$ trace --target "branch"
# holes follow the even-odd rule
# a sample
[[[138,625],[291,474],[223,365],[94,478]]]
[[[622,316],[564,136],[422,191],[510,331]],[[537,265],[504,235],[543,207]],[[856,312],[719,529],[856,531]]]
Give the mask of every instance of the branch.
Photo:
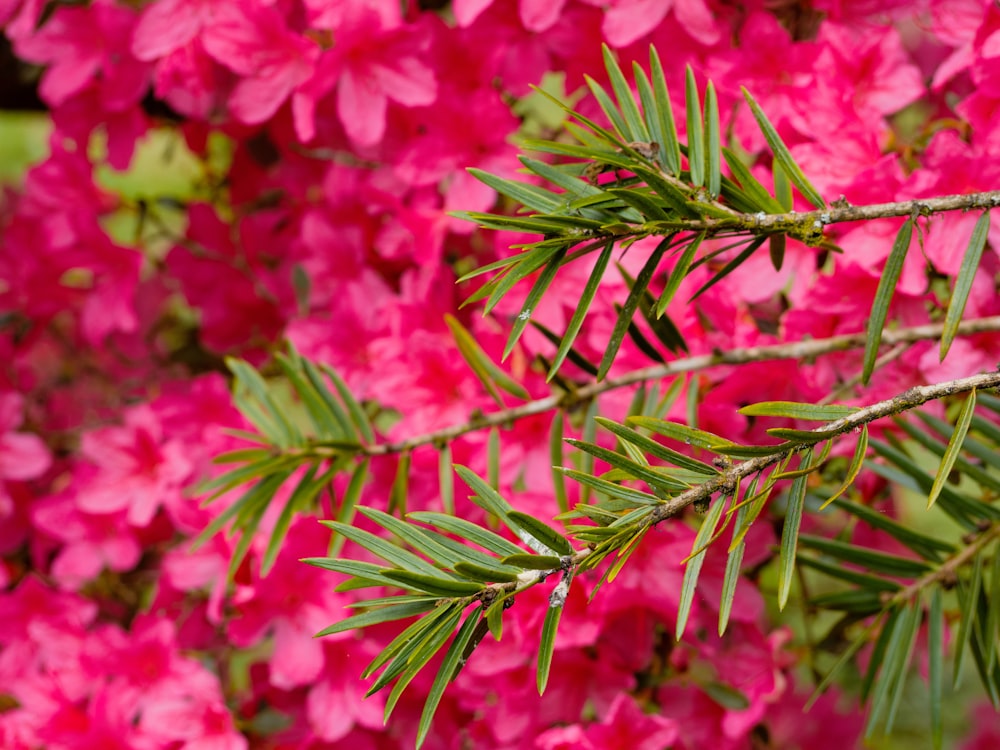
[[[907,411],[934,400],[966,392],[1000,387],[1000,372],[993,372],[931,385],[914,387],[895,397],[865,407],[844,418],[827,423],[810,432],[816,433],[816,440],[799,442],[790,447],[777,447],[774,453],[737,463],[722,471],[717,476],[658,505],[630,536],[641,533],[641,527],[650,528],[663,521],[678,514],[690,505],[709,501],[714,494],[729,492],[741,480],[757,473],[808,447],[858,429],[875,420]],[[469,600],[523,590],[543,580],[554,571],[525,571],[516,582],[491,585]],[[562,559],[563,569],[573,568],[582,564],[596,551],[588,547]],[[952,570],[969,558],[967,554],[959,553],[947,569]],[[984,535],[992,539],[997,535],[992,532]],[[977,551],[983,544],[973,544]],[[929,579],[922,585],[928,585],[934,581]]]
[[[664,234],[684,231],[707,232],[712,235],[724,232],[785,233],[803,241],[821,239],[823,227],[833,224],[896,217],[927,216],[939,213],[958,210],[990,209],[1000,206],[1000,190],[979,193],[954,195],[887,203],[853,206],[842,199],[829,208],[807,212],[790,212],[777,214],[759,213],[738,213],[726,218],[676,219],[657,221],[657,226]]]
[[[606,392],[643,382],[722,365],[735,365],[785,359],[807,359],[832,353],[865,347],[866,333],[857,333],[824,338],[766,346],[742,348],[674,360],[668,363],[635,370],[620,377],[591,383],[576,390],[532,401],[523,405],[488,414],[465,423],[395,442],[384,443],[366,448],[363,454],[372,456],[402,453],[421,446],[447,443],[465,434],[490,427],[507,425],[517,420],[586,401]],[[883,332],[882,343],[889,346],[939,338],[943,333],[944,324],[930,324]],[[1000,315],[964,321],[958,328],[958,336],[1000,331]]]

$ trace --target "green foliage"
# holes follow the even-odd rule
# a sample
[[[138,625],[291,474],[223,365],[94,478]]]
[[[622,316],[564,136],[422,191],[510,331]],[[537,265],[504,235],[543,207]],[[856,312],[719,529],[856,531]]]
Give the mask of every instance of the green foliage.
[[[575,142],[530,140],[524,146],[555,161],[521,157],[532,182],[517,182],[472,169],[472,174],[522,208],[518,213],[461,214],[487,228],[535,232],[543,237],[511,256],[471,272],[460,281],[493,274],[469,299],[490,312],[518,283],[534,278],[503,352],[512,353],[529,322],[551,340],[556,353],[544,364],[548,380],[565,394],[538,403],[557,410],[549,442],[560,527],[514,509],[499,491],[500,421],[476,417],[467,426],[404,444],[379,443],[371,414],[334,371],[301,358],[294,350],[276,356],[268,378],[246,362],[231,359],[235,403],[256,431],[242,434],[252,446],[218,457],[217,462],[236,466],[203,486],[210,499],[241,491],[198,540],[223,530],[240,534],[229,575],[239,566],[279,486],[294,482],[267,543],[260,568],[267,575],[295,514],[310,512],[337,475],[349,476],[332,520],[323,521],[334,533],[329,556],[304,561],[344,576],[340,590],[379,588],[379,595],[351,606],[361,611],[321,631],[320,636],[416,617],[367,667],[372,693],[388,688],[387,719],[411,680],[439,654],[443,655],[419,723],[417,744],[423,743],[442,695],[487,631],[500,640],[505,610],[523,590],[554,580],[539,640],[537,686],[543,692],[550,673],[560,617],[575,575],[605,566],[599,585],[612,582],[652,528],[695,507],[703,513],[682,582],[676,637],[683,637],[706,549],[732,527],[718,623],[720,635],[729,621],[750,530],[770,505],[784,514],[776,566],[779,608],[801,594],[794,584],[804,574],[825,583],[805,604],[835,617],[830,646],[848,644],[820,685],[820,691],[867,645],[874,647],[860,692],[870,704],[869,736],[892,729],[922,626],[928,631],[931,738],[940,747],[945,618],[958,617],[953,678],[957,680],[969,655],[988,695],[1000,705],[997,638],[1000,622],[1000,489],[1000,400],[990,394],[1000,375],[984,375],[910,391],[864,408],[774,401],[748,405],[739,413],[760,420],[785,420],[766,430],[775,443],[745,446],[698,428],[692,416],[699,396],[696,379],[689,383],[689,425],[663,419],[685,384],[678,377],[660,398],[659,386],[639,389],[626,419],[620,422],[597,415],[598,381],[586,398],[559,373],[567,359],[604,382],[627,335],[653,359],[665,359],[644,329],[671,353],[686,351],[686,344],[666,314],[688,274],[727,251],[731,255],[691,299],[730,274],[768,242],[772,265],[781,268],[788,238],[821,246],[827,208],[749,92],[744,97],[769,147],[775,190],[770,193],[724,141],[714,85],[699,89],[692,69],[687,69],[684,116],[690,141],[682,145],[659,57],[651,49],[649,76],[638,63],[632,67],[638,100],[610,50],[603,49],[611,92],[590,78],[587,84],[611,126],[610,130],[565,107]],[[623,272],[628,289],[600,364],[589,363],[573,347],[614,252],[647,237],[661,238],[634,279]],[[964,532],[957,540],[927,535],[852,499],[853,485],[865,467],[901,490],[926,496],[929,513],[946,516]],[[873,303],[860,380],[866,383],[875,369],[893,295],[918,217],[912,214],[901,226]],[[530,319],[562,267],[595,253],[596,261],[564,333],[551,332]],[[505,394],[528,401],[528,391],[490,359],[458,318],[446,317],[457,350],[502,410]],[[437,449],[443,513],[406,510],[411,451],[423,444]],[[954,339],[986,241],[990,218],[985,211],[977,223],[948,306],[940,346],[942,358]],[[357,506],[372,459],[400,454],[387,512]],[[450,439],[488,425],[487,478],[452,462]],[[799,533],[804,515],[813,511],[839,514],[848,524],[835,540]],[[454,516],[456,472],[490,519],[485,527]],[[905,546],[907,554],[880,553],[851,542],[850,529],[863,524]],[[897,417],[932,400],[968,394],[954,421],[917,411],[918,422]],[[910,440],[869,437],[869,423],[889,417],[891,429]],[[821,212],[792,214],[793,188]],[[343,555],[357,547],[383,561],[377,564]],[[565,479],[578,484],[580,501],[570,508]],[[354,526],[356,512],[382,531],[378,535]],[[288,391],[304,412],[302,420],[289,417]],[[579,421],[578,439],[565,437],[572,419]],[[733,242],[708,250],[707,241],[728,238]],[[615,441],[614,449],[598,439],[599,428]],[[787,427],[787,420],[817,424],[814,428]],[[845,442],[848,459],[832,449]]]

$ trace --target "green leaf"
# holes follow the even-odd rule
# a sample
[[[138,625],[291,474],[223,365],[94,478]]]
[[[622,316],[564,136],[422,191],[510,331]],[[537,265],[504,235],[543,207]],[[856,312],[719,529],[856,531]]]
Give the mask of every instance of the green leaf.
[[[312,362],[305,358],[299,358],[300,363],[305,376],[319,397],[327,414],[327,418],[336,424],[335,433],[360,442],[356,428],[352,424],[347,414],[324,380],[320,371]]]
[[[661,151],[664,158],[664,166],[674,177],[679,176],[681,169],[681,155],[675,122],[665,76],[657,50],[651,44],[650,49],[650,76],[653,88],[653,98],[656,105],[656,111],[659,128]]]
[[[714,199],[718,198],[721,190],[721,143],[718,101],[714,85],[710,80],[706,87],[704,135],[704,142],[706,150],[707,178],[707,186],[710,197]]]
[[[516,568],[498,563],[493,565],[483,565],[477,562],[463,561],[456,562],[453,569],[464,577],[488,583],[500,583],[517,581],[519,576],[522,571]]]
[[[929,701],[932,746],[933,750],[940,750],[943,746],[943,720],[942,703],[943,681],[943,629],[944,631],[942,596],[940,588],[934,586],[930,593],[930,602],[928,618],[928,667]]]
[[[484,528],[463,519],[454,516],[428,511],[410,512],[407,517],[430,525],[456,535],[493,553],[502,556],[523,553],[522,549],[506,539]]]
[[[561,409],[556,411],[550,427],[549,446],[549,456],[552,469],[553,489],[556,501],[561,513],[569,511],[569,503],[565,485],[563,469],[564,458],[563,449],[564,425],[564,414]]]
[[[391,661],[390,665],[377,679],[370,689],[368,695],[372,694],[386,685],[404,670],[409,656],[417,649],[438,626],[452,618],[456,623],[465,605],[456,602],[446,606],[438,606],[428,612],[426,616],[410,624],[377,655],[362,672],[362,678],[367,678]],[[446,628],[449,633],[453,626]]]
[[[644,505],[658,504],[662,502],[659,498],[653,495],[581,472],[571,469],[562,468],[559,472],[582,484],[586,485],[608,496],[635,504]]]
[[[662,316],[674,297],[682,281],[686,278],[700,246],[705,236],[704,231],[694,236],[692,240],[686,245],[679,259],[672,270],[657,302],[655,312],[657,317]]]
[[[884,716],[883,733],[888,735],[891,731],[901,697],[907,671],[921,621],[921,608],[916,604],[911,603],[905,607],[902,614],[896,622],[893,632],[885,653],[882,670],[873,692],[867,736],[871,736],[875,727]]]
[[[712,504],[697,533],[692,547],[693,555],[687,562],[683,579],[678,608],[678,612],[675,631],[675,637],[679,642],[684,633],[692,604],[697,583],[707,550],[707,545],[714,534],[725,505],[723,499],[719,498]]]
[[[465,170],[474,177],[499,193],[509,197],[518,203],[540,213],[549,213],[559,211],[565,204],[565,200],[556,194],[534,185],[505,179],[476,168],[469,168]]]
[[[971,579],[967,584],[959,583],[956,589],[961,610],[961,616],[957,638],[955,642],[953,676],[953,686],[957,687],[960,679],[965,654],[973,632],[975,621],[974,612],[979,599],[982,582],[983,559],[981,554],[974,557]]]
[[[851,583],[863,590],[879,592],[895,592],[900,590],[901,586],[892,580],[857,572],[851,569],[819,559],[815,559],[800,553],[797,558],[797,563],[801,566],[811,568],[831,577]]]
[[[337,472],[336,468],[329,469],[317,478],[318,466],[312,466],[302,478],[286,502],[281,513],[276,521],[261,562],[261,578],[266,577],[275,563],[292,520],[297,513],[306,509],[329,484]]]
[[[455,464],[455,469],[461,478],[476,494],[471,498],[479,506],[496,516],[510,526],[507,515],[512,509],[510,505],[495,489],[485,482],[472,471],[464,466]],[[512,526],[512,530],[517,531]]]
[[[689,299],[689,303],[695,300],[734,271],[759,249],[767,239],[766,235],[761,235],[750,242],[747,247],[731,260],[721,269],[707,282],[700,287]]]
[[[721,595],[719,612],[718,633],[720,637],[726,632],[731,613],[737,585],[741,574],[741,568],[746,546],[745,536],[736,542],[738,530],[744,522],[750,506],[742,503],[737,511],[733,531],[733,544],[728,556]],[[755,477],[750,484],[746,491],[746,497],[752,497],[756,492],[760,477]]]
[[[609,241],[599,256],[584,288],[581,294],[580,300],[571,317],[547,376],[547,382],[551,380],[561,367],[573,344],[581,328],[599,285],[603,277],[612,254],[614,245],[613,241]]]
[[[863,384],[867,385],[873,372],[891,300],[899,279],[910,244],[914,220],[908,219],[903,224],[898,233],[882,274],[877,289],[868,323],[868,331],[866,341],[862,379]]]
[[[291,474],[291,468],[270,475],[262,479],[249,489],[238,499],[210,523],[192,542],[192,549],[197,549],[221,530],[232,521],[234,528],[244,525],[245,519],[253,515],[259,507],[269,501],[285,478]]]
[[[451,332],[461,355],[492,398],[502,407],[506,406],[497,388],[501,389],[518,398],[530,400],[530,394],[489,358],[469,331],[453,316],[445,314],[445,321]]]
[[[550,602],[543,623],[539,648],[536,681],[537,688],[540,696],[544,693],[548,681],[554,649],[556,634],[563,607]],[[567,576],[566,581],[567,588],[570,580]]]
[[[720,447],[734,444],[715,434],[669,421],[649,418],[642,416],[635,416],[627,418],[630,423],[685,444],[715,452],[714,451]],[[718,472],[712,470],[713,474]]]
[[[701,218],[699,211],[688,202],[688,197],[680,187],[671,183],[661,175],[654,171],[638,165],[634,165],[631,170],[666,203],[668,208],[674,211],[682,218]]]
[[[995,546],[994,550],[989,581],[989,589],[987,618],[985,624],[984,636],[986,651],[986,664],[994,665],[997,653],[997,642],[1000,631],[1000,554]]]
[[[441,576],[441,571],[412,553],[402,549],[388,541],[371,533],[340,522],[322,520],[321,524],[328,527],[377,556],[393,565],[413,573],[417,573],[432,577]]]
[[[406,588],[423,591],[436,596],[447,597],[463,597],[475,595],[482,591],[484,587],[481,583],[477,583],[447,578],[437,575],[428,575],[401,569],[386,569],[382,575]]]
[[[717,470],[709,465],[671,449],[625,426],[600,416],[594,419],[603,427],[625,442],[633,444],[650,455],[684,469],[707,476],[714,476],[718,474]],[[647,417],[630,417],[630,421],[638,423],[638,419],[652,419]]]
[[[955,336],[967,303],[973,282],[978,272],[982,255],[987,241],[990,224],[990,210],[982,212],[976,223],[968,246],[957,276],[945,320],[940,347],[940,361],[944,360]]]
[[[610,96],[600,84],[589,76],[585,75],[585,81],[592,94],[603,112],[619,135],[626,141],[633,141],[637,140],[623,119]]]
[[[778,600],[779,609],[783,610],[787,603],[794,574],[799,533],[808,485],[808,474],[804,474],[794,480],[788,493],[788,501],[783,525],[779,565]],[[810,448],[801,455],[800,466],[809,465],[813,452]]]
[[[817,209],[825,208],[826,204],[818,192],[808,181],[796,163],[775,129],[757,103],[746,89],[741,87],[744,97],[749,105],[759,127],[773,154],[776,161],[788,177],[795,185],[803,196],[808,201]]]
[[[566,440],[571,445],[621,470],[631,477],[643,481],[654,490],[667,491],[682,491],[688,488],[688,485],[652,468],[633,461],[620,454],[605,448],[573,439]]]
[[[450,566],[462,558],[451,549],[438,541],[442,536],[413,525],[394,516],[374,508],[361,507],[359,510],[364,516],[398,537],[415,550],[425,555],[443,566]]]
[[[955,551],[955,546],[940,539],[923,534],[890,518],[885,514],[866,505],[838,499],[835,506],[863,521],[872,527],[885,532],[927,560],[937,561],[941,559],[941,553],[952,555]]]
[[[904,558],[837,541],[800,533],[798,542],[803,546],[819,551],[845,563],[851,563],[883,575],[913,578],[923,575],[931,570],[931,566],[921,561]]]
[[[427,612],[435,608],[439,600],[435,598],[421,598],[420,600],[397,604],[375,609],[351,616],[320,631],[315,637],[319,637],[361,629],[374,625],[406,618]]]
[[[530,515],[517,511],[511,511],[506,515],[512,522],[548,549],[560,555],[571,555],[575,552],[568,540],[546,524]]]
[[[443,508],[446,513],[453,516],[455,512],[454,497],[454,471],[452,467],[452,457],[451,444],[446,441],[439,452],[439,457],[438,466],[440,494]]]
[[[856,407],[836,405],[816,405],[812,404],[782,401],[772,401],[753,404],[739,408],[738,413],[745,416],[760,416],[788,418],[802,420],[828,422],[838,420],[849,416],[860,409]]]
[[[638,275],[635,282],[617,319],[610,339],[599,366],[597,378],[599,381],[604,379],[614,361],[626,333],[644,292],[647,288],[658,266],[660,261],[670,242],[670,237],[666,237],[652,252]]]
[[[385,671],[389,672],[402,673],[387,698],[384,713],[384,721],[388,720],[403,692],[412,680],[442,648],[461,617],[463,606],[456,604],[446,617],[427,630],[431,631],[409,652],[405,661],[394,668],[395,662]],[[382,674],[366,695],[371,695],[388,683],[380,683],[386,674]]]
[[[844,481],[840,488],[821,505],[819,510],[823,510],[830,504],[842,496],[853,484],[861,470],[867,452],[869,435],[868,430],[868,424],[862,426],[861,434],[856,445],[854,454],[847,470]]]
[[[370,462],[370,457],[365,457],[355,468],[342,497],[336,520],[341,523],[348,525],[352,523],[359,498],[367,478],[368,469]],[[336,534],[331,539],[329,551],[330,556],[338,556],[347,538]]]
[[[954,431],[949,442],[948,447],[936,474],[928,499],[928,509],[935,503],[960,453],[970,425],[976,402],[976,392],[974,388],[969,394],[961,411]]]
[[[502,360],[506,360],[522,334],[532,314],[540,303],[543,296],[551,284],[568,251],[564,249],[552,256],[541,273],[536,280],[527,296],[519,313],[515,319],[502,354]]]
[[[618,103],[618,107],[624,118],[628,136],[630,141],[645,142],[650,141],[650,135],[641,116],[630,88],[609,47],[603,43],[602,48],[605,67],[608,73],[611,85]]]
[[[305,407],[311,421],[314,425],[317,437],[321,439],[344,440],[348,435],[329,408],[324,399],[309,379],[301,365],[302,360],[293,349],[290,357],[279,353],[274,357]]]
[[[389,492],[388,509],[390,513],[397,512],[402,516],[406,514],[406,503],[408,495],[410,469],[411,465],[411,452],[407,450],[399,454],[394,480]]]
[[[424,706],[418,725],[415,747],[420,748],[425,740],[433,718],[447,685],[460,667],[464,652],[481,618],[482,609],[478,608],[468,615],[451,644],[440,667],[437,672]]]
[[[792,193],[792,183],[779,162],[775,161],[773,164],[773,175],[775,199],[785,212],[792,211],[794,206],[794,199]]]
[[[687,149],[688,163],[691,184],[696,187],[701,187],[704,183],[704,168],[705,164],[704,137],[700,99],[696,82],[692,68],[689,64],[686,68],[685,89],[687,137],[688,141]]]
[[[753,175],[740,158],[728,148],[722,148],[722,154],[732,174],[743,190],[745,195],[754,205],[757,210],[762,210],[768,213],[780,213],[784,212],[783,206],[779,204]]]
[[[544,555],[536,555],[519,552],[519,553],[506,556],[501,561],[503,564],[529,570],[541,570],[546,571],[559,569],[562,564],[562,560],[558,556]]]
[[[237,390],[243,389],[252,396],[267,412],[265,419],[272,432],[276,443],[284,447],[302,444],[302,435],[288,419],[271,394],[266,383],[257,370],[244,360],[228,357],[225,363],[235,377]]]

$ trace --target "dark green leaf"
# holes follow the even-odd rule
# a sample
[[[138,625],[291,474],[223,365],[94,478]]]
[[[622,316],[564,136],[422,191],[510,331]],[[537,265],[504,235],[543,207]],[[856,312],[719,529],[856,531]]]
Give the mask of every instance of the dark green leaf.
[[[555,570],[560,568],[562,562],[559,557],[547,555],[535,555],[519,552],[519,553],[506,556],[501,561],[503,564],[530,570]]]
[[[552,257],[534,283],[522,307],[513,324],[502,354],[503,361],[507,358],[523,332],[532,314],[536,309],[544,294],[551,284],[567,252],[564,248]]]
[[[983,564],[982,555],[976,555],[973,562],[971,578],[968,583],[959,583],[957,587],[958,598],[961,609],[961,616],[958,633],[955,643],[953,677],[953,685],[957,687],[960,678],[966,650],[970,643],[975,623],[975,610],[980,594]]]
[[[506,566],[499,563],[487,566],[476,562],[464,561],[455,562],[454,570],[465,577],[488,583],[494,583],[513,582],[518,580],[521,570],[510,566]]]
[[[757,210],[762,210],[768,213],[782,213],[784,209],[768,192],[764,187],[753,175],[736,154],[728,149],[722,148],[723,156],[733,176],[739,183],[748,198]]]
[[[563,474],[580,483],[588,486],[610,497],[621,499],[630,503],[643,505],[658,504],[662,502],[659,498],[653,495],[571,469],[561,469],[559,473]]]
[[[320,521],[320,523],[332,529],[343,536],[391,564],[410,572],[435,577],[441,575],[441,571],[412,553],[402,549],[388,541],[366,531],[335,521]]]
[[[652,468],[633,461],[618,453],[602,447],[571,439],[566,441],[577,448],[623,471],[631,477],[643,481],[654,490],[667,491],[682,491],[688,488],[688,485]]]
[[[619,135],[626,141],[633,141],[638,140],[632,133],[619,113],[612,99],[601,85],[589,76],[585,75],[584,77],[589,89],[607,118]]]
[[[625,426],[601,417],[596,417],[596,422],[625,442],[635,445],[650,455],[684,469],[707,476],[714,476],[718,474],[717,470],[709,465],[673,450]],[[640,425],[640,419],[652,419],[647,417],[630,417],[630,421]]]
[[[758,250],[767,238],[763,234],[750,242],[746,248],[730,261],[707,282],[695,292],[688,302],[692,302],[739,267],[752,255]]]
[[[407,588],[426,592],[433,595],[444,597],[464,597],[474,595],[484,590],[482,584],[448,578],[437,575],[428,575],[401,569],[388,569],[383,572],[383,576]]]
[[[942,703],[943,681],[943,640],[944,622],[941,588],[933,587],[930,593],[930,602],[928,618],[928,665],[929,703],[932,746],[933,750],[940,750],[943,746],[943,720]]]
[[[517,511],[511,511],[506,515],[512,522],[533,538],[550,550],[560,555],[572,555],[574,551],[568,540],[546,524],[530,515]]]
[[[819,551],[845,563],[851,563],[883,575],[905,577],[918,577],[930,571],[931,567],[924,562],[895,556],[842,542],[804,534],[799,534],[799,543],[803,546]]]

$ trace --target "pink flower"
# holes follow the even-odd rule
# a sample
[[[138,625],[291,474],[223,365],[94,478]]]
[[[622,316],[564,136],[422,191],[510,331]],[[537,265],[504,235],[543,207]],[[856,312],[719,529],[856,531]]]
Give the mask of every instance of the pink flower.
[[[593,747],[608,750],[659,750],[673,744],[678,737],[677,722],[662,716],[644,713],[631,697],[621,694],[614,700],[602,723],[591,725],[585,733]]]
[[[25,433],[16,433],[15,429],[23,422],[23,398],[18,393],[0,393],[0,480],[24,480],[33,479],[44,473],[51,464],[51,454],[41,438],[36,435]]]
[[[76,502],[81,510],[91,513],[110,513],[125,509],[129,523],[134,526],[148,526],[161,505],[170,508],[181,502],[181,490],[191,471],[191,464],[186,455],[186,448],[178,441],[165,439],[160,422],[147,404],[131,408],[125,415],[125,426],[94,429],[83,436],[82,455],[100,469],[89,485],[79,488]]]
[[[138,540],[127,523],[124,512],[108,514],[89,514],[77,509],[72,488],[59,495],[39,500],[32,508],[32,522],[35,527],[63,544],[52,563],[51,574],[60,585],[76,591],[93,579],[105,568],[119,572],[133,568],[140,558],[141,548]],[[79,471],[75,473],[74,484],[85,482],[94,472]]]
[[[281,105],[312,75],[319,49],[314,42],[288,28],[283,15],[276,8],[259,5],[227,3],[216,6],[211,15],[211,32],[203,37],[201,41],[209,55],[241,77],[229,97],[229,109],[237,120],[250,124],[262,123],[272,117]],[[205,14],[209,12],[204,6],[199,6]]]
[[[313,114],[316,102],[337,86],[337,114],[352,142],[359,147],[370,147],[380,142],[385,134],[387,105],[390,99],[406,107],[430,105],[436,97],[436,84],[433,70],[421,59],[426,50],[427,36],[417,27],[405,26],[386,18],[384,14],[362,2],[354,0],[342,6],[335,32],[335,45],[318,60],[315,75],[303,87],[293,106],[298,137],[305,142],[314,137]]]
[[[669,10],[673,9],[679,23],[689,35],[705,45],[713,44],[719,37],[721,30],[708,6],[703,0],[622,0],[612,0],[606,12],[603,27],[605,37],[610,45],[617,47],[624,47],[638,40],[656,28],[664,18]]]
[[[276,563],[266,579],[254,580],[252,584],[244,587],[236,594],[235,614],[229,623],[228,632],[234,643],[243,647],[254,645],[269,633],[274,635],[274,647],[270,660],[270,679],[274,686],[287,689],[310,683],[318,678],[324,668],[323,643],[313,637],[316,633],[336,620],[344,603],[343,595],[334,592],[327,572],[300,562],[301,557],[324,555],[329,533],[312,518],[304,517],[292,525]]]

